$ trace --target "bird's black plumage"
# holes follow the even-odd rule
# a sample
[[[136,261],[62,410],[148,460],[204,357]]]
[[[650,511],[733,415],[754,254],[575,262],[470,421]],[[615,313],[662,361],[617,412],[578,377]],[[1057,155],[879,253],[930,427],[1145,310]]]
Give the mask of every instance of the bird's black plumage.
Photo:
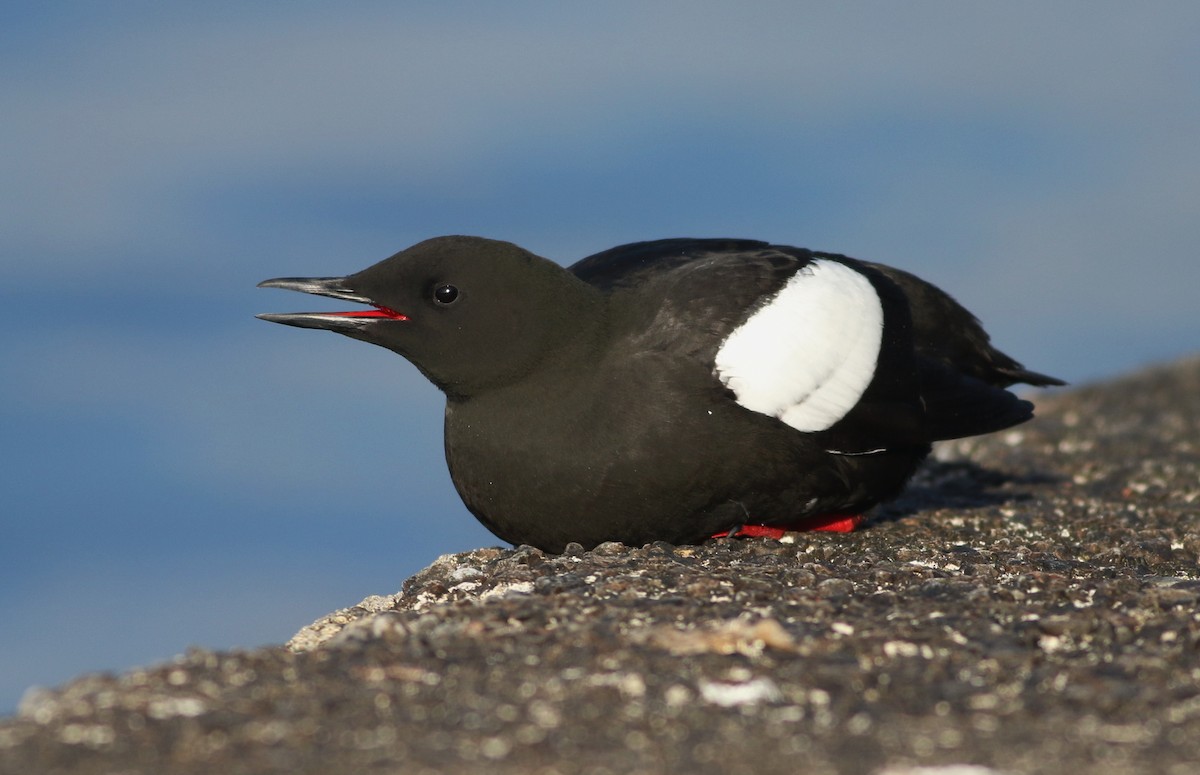
[[[389,348],[410,360],[446,394],[445,447],[453,481],[469,510],[502,539],[558,551],[569,542],[691,542],[742,524],[787,525],[821,513],[864,509],[897,493],[936,440],[993,432],[1030,419],[1033,406],[1004,389],[1015,382],[1054,386],[1059,380],[1030,371],[994,348],[977,320],[943,291],[901,270],[836,255],[748,240],[672,239],[618,246],[563,268],[511,244],[474,237],[443,237],[420,243],[360,272],[342,278],[281,278],[260,284],[370,304],[374,312],[262,314],[269,321],[333,331]]]

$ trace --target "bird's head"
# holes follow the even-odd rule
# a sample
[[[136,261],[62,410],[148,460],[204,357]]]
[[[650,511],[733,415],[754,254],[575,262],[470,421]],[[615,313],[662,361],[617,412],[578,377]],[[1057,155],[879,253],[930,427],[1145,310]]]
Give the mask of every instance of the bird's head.
[[[343,277],[277,278],[258,283],[260,287],[294,290],[367,305],[370,309],[340,312],[270,313],[259,314],[260,319],[298,327],[328,330],[390,349],[408,359],[448,395],[465,396],[518,379],[569,342],[588,323],[599,303],[598,293],[566,270],[511,243],[473,237],[451,236],[426,240],[357,273]]]

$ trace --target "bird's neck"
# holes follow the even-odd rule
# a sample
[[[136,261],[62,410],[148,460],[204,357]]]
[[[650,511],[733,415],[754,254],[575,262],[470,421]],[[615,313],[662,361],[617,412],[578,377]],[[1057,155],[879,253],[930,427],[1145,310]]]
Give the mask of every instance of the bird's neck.
[[[469,400],[484,394],[508,390],[523,383],[569,378],[597,362],[603,352],[608,322],[608,297],[593,288],[572,278],[572,282],[549,302],[538,305],[535,316],[528,317],[517,326],[514,345],[506,354],[503,368],[493,369],[475,379],[459,380],[450,385],[440,385],[450,400]]]

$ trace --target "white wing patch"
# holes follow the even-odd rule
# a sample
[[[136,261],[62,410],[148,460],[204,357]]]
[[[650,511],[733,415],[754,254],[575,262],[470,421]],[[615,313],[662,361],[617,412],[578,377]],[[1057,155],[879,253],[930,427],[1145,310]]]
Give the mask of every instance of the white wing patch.
[[[881,302],[871,283],[862,274],[836,261],[816,259],[796,273],[776,296],[727,337],[715,356],[715,374],[745,408],[776,417],[795,429],[809,433],[824,430],[836,423],[855,406],[873,378],[882,339],[883,313]]]

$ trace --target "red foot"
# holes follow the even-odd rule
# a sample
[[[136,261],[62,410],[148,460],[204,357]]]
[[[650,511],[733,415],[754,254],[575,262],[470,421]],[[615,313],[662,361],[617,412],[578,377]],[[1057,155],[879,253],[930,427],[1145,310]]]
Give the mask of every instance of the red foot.
[[[763,537],[778,540],[785,534],[786,529],[781,527],[774,527],[762,525],[746,525],[738,527],[735,536],[741,538],[743,537],[748,538]],[[725,537],[729,535],[729,531],[724,531],[711,536],[715,538]]]
[[[736,530],[735,536],[748,538],[763,537],[778,540],[788,531],[810,532],[829,532],[846,533],[853,532],[865,519],[863,515],[833,513],[812,517],[793,524],[784,526],[744,525]],[[729,536],[729,531],[724,531],[711,536],[716,538]]]
[[[861,514],[846,514],[832,513],[812,518],[804,522],[800,530],[843,533],[853,532],[865,520],[865,516]]]

